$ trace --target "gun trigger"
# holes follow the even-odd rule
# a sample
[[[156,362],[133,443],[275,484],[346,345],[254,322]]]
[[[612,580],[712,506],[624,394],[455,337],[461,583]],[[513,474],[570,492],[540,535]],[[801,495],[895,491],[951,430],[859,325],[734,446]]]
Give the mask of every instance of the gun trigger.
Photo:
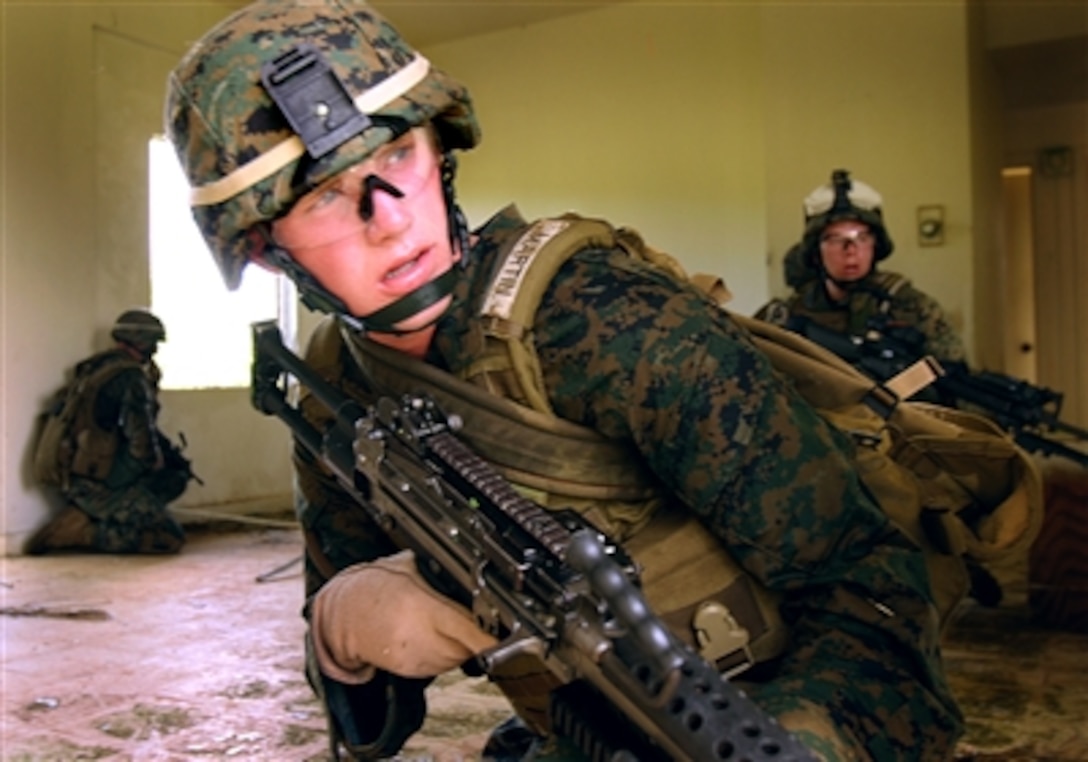
[[[717,601],[705,601],[698,607],[693,616],[692,625],[701,656],[712,664],[739,651],[743,651],[746,658],[741,662],[741,666],[730,671],[730,674],[741,671],[751,664],[753,660],[748,648],[749,634],[746,628],[740,626],[727,607]]]

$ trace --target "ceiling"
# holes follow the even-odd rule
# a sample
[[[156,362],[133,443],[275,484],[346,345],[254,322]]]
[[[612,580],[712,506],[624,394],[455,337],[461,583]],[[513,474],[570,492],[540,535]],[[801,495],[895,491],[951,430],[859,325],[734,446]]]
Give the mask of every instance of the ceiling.
[[[418,49],[453,40],[526,25],[631,1],[627,0],[372,0],[371,5],[389,20],[412,46]],[[249,4],[251,0],[224,0],[224,4],[236,10]]]
[[[1072,37],[996,49],[991,52],[991,57],[997,69],[1006,105],[1012,108],[1027,108],[1082,101],[1088,98],[1088,35]]]
[[[492,0],[373,0],[372,5],[390,21],[413,47],[424,48],[447,41],[526,25],[624,2],[629,0],[538,0],[534,1]]]
[[[561,17],[634,1],[630,0],[371,0],[371,5],[390,20],[412,47],[421,48],[468,37],[532,24]],[[1060,18],[1079,18],[1068,13],[1070,5],[1076,11],[1077,4],[1084,0],[1065,0],[1061,2],[1025,4],[1027,0],[981,0],[988,16],[993,15],[1001,28],[1018,28],[1025,18],[1033,21],[1033,29],[1026,33],[1039,36],[1039,21],[1049,19],[1049,33],[1043,32],[1039,40],[1083,33],[1083,22],[1077,20],[1076,29],[1062,29]],[[236,9],[249,5],[250,0],[218,0],[227,6]],[[704,0],[704,2],[730,2],[736,0]],[[774,2],[778,0],[753,0],[757,2]],[[825,3],[838,0],[820,0]]]
[[[450,41],[522,26],[632,1],[628,0],[371,0],[371,4],[390,21],[414,48],[424,48]],[[996,50],[992,53],[1011,106],[1028,106],[1043,103],[1082,99],[1088,90],[1088,37],[1081,35],[1068,39],[1048,40]],[[1007,13],[1006,0],[985,0],[988,13]],[[224,0],[225,4],[238,9],[251,0]],[[1035,9],[1044,15],[1054,12],[1041,3]],[[1006,26],[1016,22],[1005,19]]]

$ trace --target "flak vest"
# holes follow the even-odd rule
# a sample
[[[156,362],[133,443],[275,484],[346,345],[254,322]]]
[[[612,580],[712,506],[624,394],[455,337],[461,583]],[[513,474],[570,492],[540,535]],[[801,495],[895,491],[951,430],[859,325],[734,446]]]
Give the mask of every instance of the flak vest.
[[[649,603],[678,636],[729,676],[782,653],[790,635],[778,612],[779,595],[752,579],[689,510],[669,499],[648,476],[634,448],[553,414],[530,332],[537,307],[560,266],[579,250],[620,248],[686,279],[687,275],[672,257],[645,244],[637,233],[596,220],[567,215],[538,221],[504,244],[470,340],[469,355],[475,359],[459,376],[369,341],[331,318],[322,322],[312,335],[306,357],[325,377],[334,379],[342,348],[346,348],[371,383],[385,394],[426,393],[465,422],[458,434],[521,491],[547,508],[574,508],[623,546],[641,568],[642,588]],[[863,481],[876,493],[887,515],[924,549],[942,623],[965,595],[969,586],[964,558],[991,559],[1025,548],[1037,533],[1041,517],[1041,487],[1031,463],[999,429],[977,416],[904,402],[829,352],[795,334],[751,318],[731,315],[828,421],[865,444],[853,455]],[[721,304],[729,295],[720,279],[700,274],[689,279]]]
[[[71,384],[61,391],[47,415],[36,447],[34,468],[36,477],[41,483],[57,485],[67,489],[72,476],[101,481],[106,479],[113,467],[122,436],[117,427],[107,429],[99,426],[96,417],[96,406],[100,391],[120,373],[130,370],[143,371],[143,365],[132,359],[108,351],[80,366]]]
[[[873,317],[887,318],[896,294],[911,282],[897,273],[876,271],[866,277],[866,287],[851,291],[846,303],[838,306],[830,305],[824,309],[815,309],[809,303],[814,292],[822,291],[823,286],[819,280],[808,282],[798,297],[790,301],[788,313],[808,318],[814,322],[839,333],[861,336],[871,330]]]

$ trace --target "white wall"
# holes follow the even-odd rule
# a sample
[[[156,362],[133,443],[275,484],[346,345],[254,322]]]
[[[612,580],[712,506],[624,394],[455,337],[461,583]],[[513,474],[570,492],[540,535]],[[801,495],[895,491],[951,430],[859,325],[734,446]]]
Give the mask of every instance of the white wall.
[[[433,61],[470,86],[484,134],[481,146],[463,159],[459,195],[474,225],[508,202],[515,202],[528,218],[573,211],[637,228],[649,242],[676,255],[689,270],[722,273],[730,284],[739,310],[753,311],[767,294],[766,274],[761,259],[764,235],[764,138],[759,51],[761,26],[758,8],[742,5],[723,7],[654,4],[617,7],[438,46],[429,51]]]
[[[905,273],[945,305],[953,323],[971,337],[972,224],[965,5],[961,1],[936,4],[626,4],[515,30],[440,45],[430,51],[434,60],[470,86],[485,135],[481,147],[464,159],[460,194],[475,223],[511,199],[530,217],[573,210],[637,227],[650,241],[676,255],[689,270],[721,273],[735,294],[733,309],[750,314],[773,293],[785,293],[780,259],[802,230],[801,199],[840,166],[884,193],[886,218],[897,249],[890,266]],[[920,249],[913,229],[917,205],[944,204],[949,227],[944,247]]]
[[[892,3],[850,4],[768,5],[764,11],[767,133],[767,168],[768,240],[774,293],[785,294],[780,259],[803,231],[802,200],[812,189],[829,181],[832,169],[850,169],[853,178],[869,183],[884,196],[884,220],[896,248],[884,267],[905,274],[944,305],[954,326],[971,342],[972,224],[965,10],[962,1],[921,5]],[[915,233],[916,207],[934,204],[944,205],[947,230],[943,247],[921,248]]]

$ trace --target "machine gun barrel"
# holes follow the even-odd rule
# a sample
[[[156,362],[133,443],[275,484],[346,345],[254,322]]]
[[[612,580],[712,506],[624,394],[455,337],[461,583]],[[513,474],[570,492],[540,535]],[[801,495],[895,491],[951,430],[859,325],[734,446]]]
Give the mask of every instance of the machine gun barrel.
[[[1088,452],[1078,450],[1064,443],[1049,437],[1046,437],[1028,429],[1021,429],[1012,434],[1018,445],[1028,452],[1059,456],[1072,461],[1081,466],[1088,468]]]
[[[480,627],[500,638],[499,645],[477,656],[474,663],[489,673],[514,657],[533,656],[562,683],[553,694],[553,726],[595,760],[697,761],[713,759],[814,760],[813,754],[666,627],[641,594],[637,568],[620,549],[575,511],[551,511],[526,498],[454,435],[458,422],[445,416],[428,397],[409,395],[398,401],[384,396],[366,407],[339,392],[283,344],[274,322],[254,323],[253,405],[287,423],[299,443],[330,468],[341,485],[400,547],[414,550],[423,574],[444,592],[468,605]],[[333,414],[332,424],[320,431],[288,402],[284,380],[294,376]]]

